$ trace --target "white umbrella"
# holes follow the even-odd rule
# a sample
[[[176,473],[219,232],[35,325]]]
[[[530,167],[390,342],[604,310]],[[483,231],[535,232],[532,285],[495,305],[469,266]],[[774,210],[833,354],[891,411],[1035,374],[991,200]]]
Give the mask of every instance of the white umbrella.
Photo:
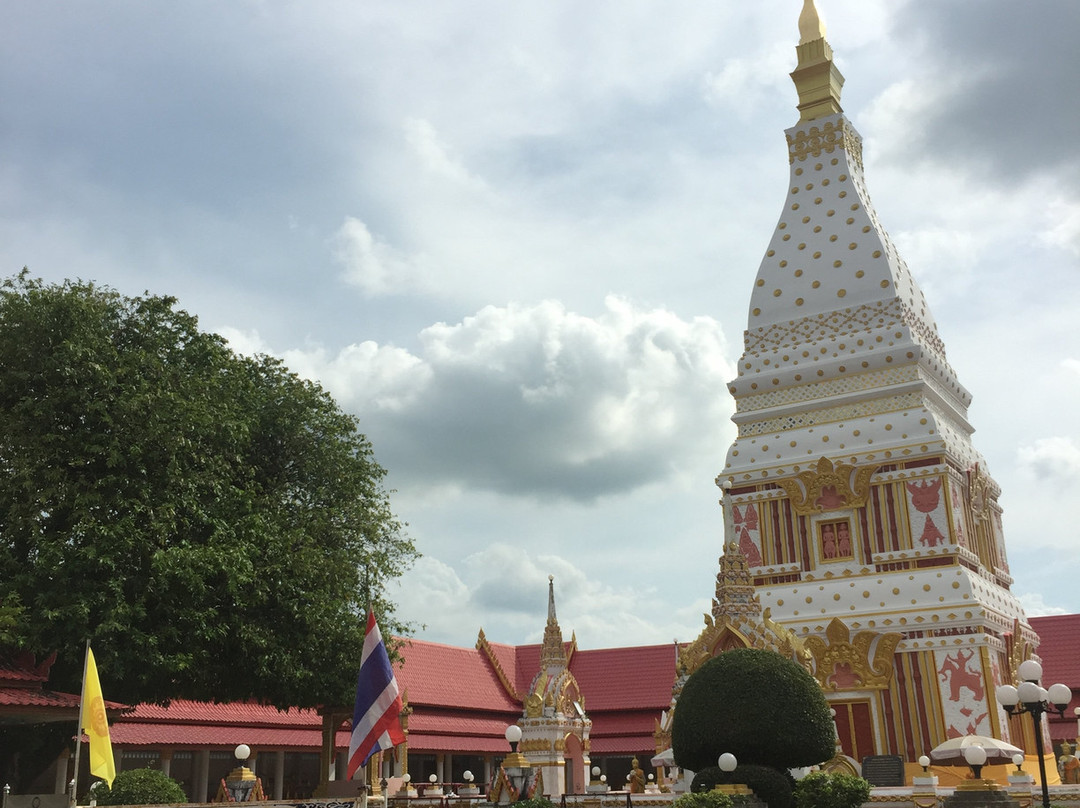
[[[671,767],[675,765],[674,761],[673,750],[668,748],[654,756],[651,760],[651,765],[656,766]]]
[[[1014,745],[992,737],[976,735],[968,735],[948,740],[934,748],[930,753],[930,758],[934,761],[947,763],[953,761],[959,765],[967,765],[963,755],[963,750],[969,746],[982,746],[987,752],[987,765],[1011,762],[1012,755],[1024,752]]]

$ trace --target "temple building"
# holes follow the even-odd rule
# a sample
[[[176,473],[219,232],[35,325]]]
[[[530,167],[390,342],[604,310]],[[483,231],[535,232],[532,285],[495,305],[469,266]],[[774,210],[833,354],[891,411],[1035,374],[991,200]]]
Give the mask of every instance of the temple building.
[[[996,484],[971,440],[970,395],[960,383],[923,294],[876,215],[864,180],[860,137],[840,106],[841,77],[813,0],[804,0],[794,78],[800,120],[786,132],[790,176],[779,219],[753,282],[738,376],[730,384],[737,435],[717,480],[722,492],[724,539],[711,614],[697,639],[663,646],[583,650],[564,638],[556,616],[554,584],[550,581],[543,644],[514,646],[489,642],[482,629],[472,649],[406,639],[396,673],[405,695],[406,743],[384,758],[380,772],[395,790],[407,771],[414,785],[464,782],[467,769],[478,783],[493,783],[510,749],[503,732],[510,723],[522,726],[520,753],[542,773],[545,794],[583,793],[596,765],[615,789],[623,784],[635,757],[646,763],[669,746],[671,709],[687,677],[710,657],[736,647],[773,648],[808,667],[834,709],[841,752],[855,764],[871,755],[896,755],[911,763],[950,737],[975,734],[1005,738],[1034,754],[1031,723],[1008,719],[994,699],[995,686],[1015,681],[1020,661],[1042,656],[1046,682],[1060,680],[1080,692],[1080,667],[1073,651],[1080,615],[1030,619],[1012,593]],[[331,754],[320,755],[321,716],[310,710],[277,712],[258,705],[202,705],[178,701],[166,708],[141,704],[113,725],[113,743],[122,755],[118,768],[149,764],[172,770],[196,801],[212,792],[235,744],[248,744],[255,753],[255,767],[271,796],[308,796],[329,766],[342,769],[348,727],[336,729]],[[0,706],[27,703],[31,693],[11,672]],[[1079,734],[1070,714],[1048,722],[1056,743]],[[66,769],[41,775],[46,783],[67,782]]]
[[[794,73],[800,120],[786,132],[790,175],[780,216],[754,282],[737,378],[730,383],[738,432],[718,481],[724,493],[726,552],[745,558],[763,612],[794,635],[835,710],[843,746],[856,761],[869,754],[896,754],[910,760],[952,736],[978,734],[1009,738],[1011,728],[994,698],[995,685],[1014,681],[1017,663],[1035,654],[1039,639],[1011,591],[997,486],[972,443],[967,413],[970,397],[947,360],[944,344],[922,292],[877,217],[864,180],[860,137],[839,105],[842,81],[813,0],[804,0]]]

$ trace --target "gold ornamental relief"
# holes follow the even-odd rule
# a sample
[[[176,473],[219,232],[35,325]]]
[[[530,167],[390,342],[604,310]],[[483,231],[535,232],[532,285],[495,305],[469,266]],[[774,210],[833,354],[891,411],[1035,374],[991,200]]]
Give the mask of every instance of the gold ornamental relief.
[[[550,752],[553,747],[552,741],[548,739],[537,738],[535,739],[523,740],[519,742],[519,750],[523,753]]]
[[[871,478],[878,468],[878,464],[858,467],[842,463],[833,464],[827,457],[821,457],[815,469],[801,472],[793,477],[779,479],[775,482],[785,491],[796,514],[806,516],[842,509],[855,509],[865,505],[869,494]]]
[[[688,676],[694,673],[700,666],[713,657],[725,651],[735,648],[755,647],[749,636],[727,620],[713,621],[710,615],[705,615],[706,628],[693,642],[678,651],[677,665],[677,674]]]
[[[580,688],[574,677],[567,672],[561,686],[556,705],[558,712],[571,717],[585,717],[584,697],[581,695]],[[580,715],[577,711],[580,707]]]
[[[541,696],[535,693],[530,693],[525,700],[525,713],[527,718],[537,718],[542,716],[543,708],[543,700]]]
[[[991,520],[993,492],[993,483],[979,464],[975,463],[968,471],[968,480],[970,496],[970,515],[975,525],[990,524]]]
[[[776,639],[775,650],[798,663],[811,672],[813,664],[813,656],[807,648],[804,640],[798,637],[795,632],[771,619],[771,607],[765,607],[762,617],[763,625]]]
[[[861,138],[857,135],[846,119],[842,118],[838,122],[828,121],[823,126],[813,125],[796,132],[795,137],[788,136],[789,152],[789,163],[793,163],[797,160],[804,161],[809,157],[820,157],[823,152],[831,154],[838,149],[847,151],[856,166],[861,170],[862,166]]]
[[[819,637],[807,637],[804,644],[814,659],[814,676],[825,691],[880,689],[886,689],[893,677],[893,654],[902,637],[899,633],[880,633],[867,630],[860,631],[852,639],[849,628],[838,618],[833,618],[826,628],[826,641]]]
[[[1021,664],[1029,658],[1035,658],[1037,647],[1025,638],[1023,627],[1019,619],[1015,619],[1013,625],[1008,660],[1009,669],[1006,673],[1008,677],[1004,683],[1018,685],[1020,681],[1018,671]]]

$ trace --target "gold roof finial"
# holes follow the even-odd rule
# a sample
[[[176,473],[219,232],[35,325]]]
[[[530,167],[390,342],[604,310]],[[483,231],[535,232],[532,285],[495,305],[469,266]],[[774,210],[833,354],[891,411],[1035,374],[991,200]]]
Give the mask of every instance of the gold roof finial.
[[[804,5],[799,17],[800,44],[805,44],[812,41],[825,38],[826,34],[826,27],[816,8],[813,0],[804,0]]]
[[[826,28],[812,0],[805,0],[799,19],[800,42],[797,47],[798,65],[791,75],[799,96],[800,121],[805,122],[842,112],[839,100],[844,80],[832,59],[832,50],[825,38]]]

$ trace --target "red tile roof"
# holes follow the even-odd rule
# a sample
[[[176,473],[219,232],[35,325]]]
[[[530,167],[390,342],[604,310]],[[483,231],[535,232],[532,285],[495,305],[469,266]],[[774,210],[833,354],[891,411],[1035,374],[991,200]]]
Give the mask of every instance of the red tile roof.
[[[410,749],[433,751],[469,746],[477,751],[505,751],[504,727],[520,718],[522,704],[509,696],[496,671],[496,663],[519,696],[524,695],[539,668],[541,645],[514,646],[485,642],[486,649],[461,648],[413,639],[400,649],[405,662],[397,671],[399,683],[405,688],[414,711],[409,721]],[[569,666],[584,694],[586,711],[594,723],[590,734],[593,749],[623,754],[652,748],[652,733],[662,710],[669,708],[675,673],[675,646],[671,644],[572,652]],[[445,746],[450,738],[456,738],[456,747]]]
[[[146,721],[184,723],[242,724],[248,726],[253,724],[285,726],[306,725],[321,727],[322,719],[315,710],[294,708],[282,711],[272,706],[253,702],[209,703],[178,699],[165,706],[150,704],[141,704],[125,716],[125,721]]]
[[[317,750],[322,746],[321,728],[285,728],[258,726],[163,724],[146,724],[118,722],[110,727],[111,742],[118,746],[153,746],[162,745],[199,748],[210,747],[222,747],[230,750],[241,743],[260,749],[272,748]],[[349,735],[348,731],[338,731],[336,738],[337,748],[348,748]]]
[[[1080,636],[1080,614],[1031,617],[1029,622],[1040,638],[1038,653],[1042,660],[1043,672],[1042,683],[1044,687],[1059,682],[1066,684],[1074,691],[1074,696],[1064,715],[1059,716],[1051,712],[1047,713],[1050,735],[1055,741],[1068,740],[1072,742],[1080,733],[1074,711],[1080,704],[1080,659],[1076,653],[1077,641]]]
[[[501,683],[494,668],[483,652],[473,648],[463,648],[418,640],[408,640],[399,648],[403,663],[395,667],[395,674],[401,687],[407,692],[408,702],[413,705],[437,705],[457,708],[495,710],[513,710],[521,708],[510,697]],[[503,666],[508,677],[513,674]]]
[[[594,718],[591,737],[638,735],[651,737],[655,727],[655,722],[660,716],[659,711],[645,710],[601,713]]]
[[[632,736],[618,737],[601,737],[591,741],[591,755],[595,757],[603,755],[619,755],[642,754],[648,752],[650,756],[654,751],[654,743],[651,734],[647,737]]]
[[[80,704],[80,696],[72,694],[60,693],[44,690],[19,687],[0,687],[0,706],[7,707],[21,707],[64,708],[78,709]]]
[[[591,715],[596,711],[653,708],[658,712],[669,707],[675,678],[676,657],[674,644],[663,645],[577,651],[572,661],[571,670],[578,682],[586,701],[586,711]]]
[[[516,721],[518,714],[480,716],[458,713],[428,713],[427,711],[413,714],[409,719],[409,729],[410,737],[420,734],[443,734],[463,736],[488,736],[497,738],[505,746],[505,731],[508,724]]]
[[[521,697],[539,668],[540,645],[512,646],[484,641],[481,650],[410,639],[400,648],[404,662],[395,666],[399,682],[407,692],[413,712],[409,720],[409,744],[412,751],[498,753],[508,751],[502,732],[520,717],[522,704],[511,697],[497,670]],[[671,644],[586,651],[570,648],[570,668],[584,693],[587,713],[592,720],[591,747],[593,755],[642,754],[652,749],[655,722],[670,704],[677,649]],[[315,710],[282,710],[256,703],[209,704],[176,699],[168,707],[146,704],[137,707],[112,724],[112,740],[119,745],[164,745],[231,748],[242,742],[260,748],[319,749],[322,719]],[[1039,650],[1044,666],[1044,683],[1062,681],[1080,692],[1080,656],[1074,652],[1080,632],[1080,615],[1031,618],[1030,623],[1043,640]],[[78,697],[42,690],[42,666],[23,660],[17,665],[0,663],[0,707],[6,704],[72,709],[78,705]],[[1070,707],[1066,718],[1050,721],[1053,738],[1074,737],[1077,728]],[[347,723],[335,736],[339,748],[348,747]]]
[[[174,699],[168,706],[141,704],[110,726],[112,742],[119,745],[145,745],[166,744],[197,747],[218,746],[231,748],[241,743],[256,747],[305,748],[318,749],[321,745],[322,718],[315,710],[293,708],[281,711],[271,706],[250,702],[241,702],[217,704]],[[348,729],[338,731],[336,741],[339,747],[348,747]]]
[[[464,744],[461,736],[453,735],[424,735],[421,749],[426,752],[452,752],[489,753],[497,755],[505,755],[509,750],[506,740],[500,732],[499,738],[475,738]],[[412,744],[412,737],[410,734],[410,751],[414,748]]]
[[[1043,679],[1044,687],[1048,683],[1063,682],[1076,690],[1080,690],[1080,656],[1077,652],[1077,648],[1080,643],[1080,614],[1037,617],[1029,618],[1030,625],[1039,635],[1041,640],[1038,653],[1041,658],[1044,672]]]
[[[19,651],[0,654],[0,712],[5,722],[12,723],[77,720],[81,696],[48,690],[43,687],[48,679],[51,667],[56,658],[55,652],[39,663],[32,653]],[[125,705],[105,700],[106,710],[112,715],[129,708]]]
[[[39,663],[32,652],[20,651],[8,651],[0,655],[0,685],[7,687],[37,687],[43,684],[48,680],[51,667],[57,656],[55,652]]]

